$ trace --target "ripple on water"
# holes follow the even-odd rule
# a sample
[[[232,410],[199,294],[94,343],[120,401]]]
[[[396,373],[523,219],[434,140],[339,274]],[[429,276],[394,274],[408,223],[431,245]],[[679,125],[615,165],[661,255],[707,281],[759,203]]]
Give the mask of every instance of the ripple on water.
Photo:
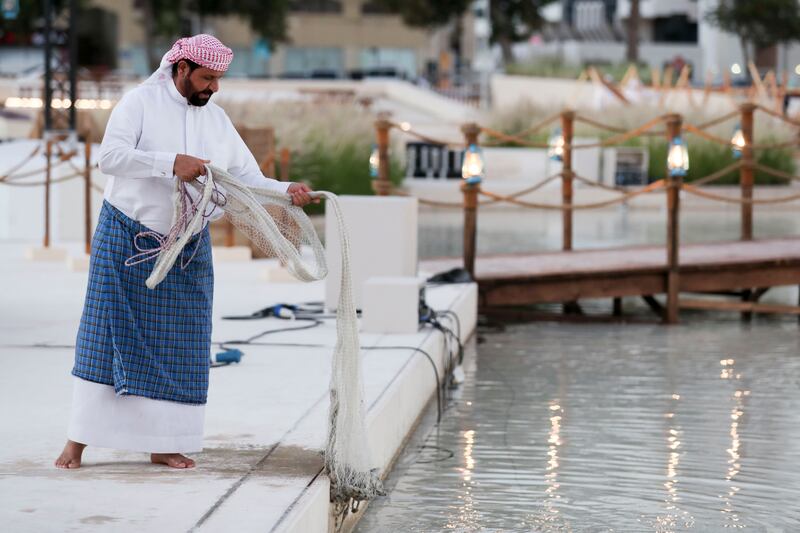
[[[466,357],[467,382],[454,395],[440,427],[423,424],[387,482],[391,494],[371,505],[356,531],[385,531],[720,531],[740,528],[755,531],[796,531],[800,522],[800,359],[797,321],[759,321],[751,326],[732,321],[695,321],[676,328],[642,325],[535,324],[515,326],[502,333],[485,334],[486,341]]]

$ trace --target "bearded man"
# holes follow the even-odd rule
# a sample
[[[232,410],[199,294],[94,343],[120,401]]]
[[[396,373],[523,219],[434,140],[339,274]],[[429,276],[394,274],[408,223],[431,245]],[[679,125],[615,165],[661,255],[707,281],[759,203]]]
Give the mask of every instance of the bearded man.
[[[159,69],[145,82],[123,96],[111,114],[100,149],[99,169],[110,177],[104,192],[104,202],[93,239],[86,300],[76,342],[73,401],[67,443],[54,465],[60,468],[78,468],[86,445],[150,453],[151,462],[177,468],[192,468],[196,463],[184,454],[202,450],[204,413],[208,387],[213,279],[210,236],[207,225],[192,238],[164,281],[153,290],[144,287],[154,262],[144,260],[160,247],[173,223],[176,180],[204,179],[206,164],[213,163],[249,186],[267,188],[290,194],[295,205],[303,206],[311,201],[310,188],[304,184],[279,182],[264,176],[255,160],[224,111],[211,100],[232,60],[233,52],[213,36],[202,34],[178,40],[162,59]],[[208,219],[223,216],[218,208]]]

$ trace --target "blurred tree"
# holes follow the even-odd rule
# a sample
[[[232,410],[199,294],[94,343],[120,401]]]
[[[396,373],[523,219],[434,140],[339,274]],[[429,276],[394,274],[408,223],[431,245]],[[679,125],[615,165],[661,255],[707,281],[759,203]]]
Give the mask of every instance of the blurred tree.
[[[260,37],[270,43],[285,42],[287,38],[286,29],[286,19],[290,0],[184,0],[180,1],[170,0],[133,0],[135,6],[141,9],[145,31],[145,49],[150,67],[154,71],[157,67],[160,59],[154,51],[154,39],[158,37],[171,38],[188,35],[195,31],[186,21],[193,16],[199,18],[201,27],[206,16],[237,16],[248,21],[251,29]]]
[[[556,0],[490,0],[490,10],[492,30],[491,41],[500,45],[505,63],[514,62],[512,44],[529,39],[532,33],[541,27],[543,20],[539,11],[541,7]],[[472,5],[472,0],[373,0],[373,2],[383,6],[390,11],[400,14],[407,25],[420,27],[435,27],[442,26],[461,16]]]
[[[739,35],[745,64],[744,69],[749,79],[750,74],[747,66],[750,62],[750,45],[756,50],[768,48],[777,44],[787,43],[800,38],[800,6],[796,0],[720,0],[718,6],[706,13],[706,19],[712,24],[727,32]]]
[[[490,4],[492,31],[491,38],[492,42],[497,43],[501,46],[504,63],[509,64],[514,62],[512,44],[524,41],[530,38],[533,33],[541,28],[543,20],[539,9],[555,0],[490,0]]]

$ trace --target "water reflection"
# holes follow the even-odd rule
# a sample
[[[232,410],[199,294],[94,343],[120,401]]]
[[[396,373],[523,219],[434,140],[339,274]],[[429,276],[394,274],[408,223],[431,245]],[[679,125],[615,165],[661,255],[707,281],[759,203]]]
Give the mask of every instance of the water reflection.
[[[755,531],[795,531],[800,519],[800,445],[800,394],[799,327],[794,319],[762,321],[744,327],[736,316],[726,321],[688,320],[677,329],[655,325],[535,324],[513,327],[504,333],[483,333],[486,342],[465,357],[466,382],[450,405],[439,427],[423,423],[387,481],[389,496],[372,503],[358,528],[359,532],[495,531],[499,532],[714,531],[746,527]]]
[[[728,456],[727,463],[728,467],[725,478],[728,483],[727,491],[719,496],[723,502],[722,512],[726,518],[725,528],[742,528],[746,527],[742,522],[740,516],[734,508],[734,497],[740,492],[741,488],[734,479],[741,473],[741,444],[739,428],[743,420],[745,405],[745,399],[750,396],[750,391],[739,389],[739,382],[742,377],[741,373],[736,372],[734,359],[726,359],[719,361],[723,368],[720,375],[720,379],[734,381],[735,390],[732,395],[733,406],[730,415],[730,447],[725,450]]]

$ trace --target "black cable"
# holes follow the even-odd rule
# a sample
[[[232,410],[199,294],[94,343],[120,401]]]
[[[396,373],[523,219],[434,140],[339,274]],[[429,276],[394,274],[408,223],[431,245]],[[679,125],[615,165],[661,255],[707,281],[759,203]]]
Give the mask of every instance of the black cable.
[[[433,369],[436,381],[437,413],[437,423],[440,423],[443,410],[439,387],[440,381],[438,369],[431,355],[426,351],[420,348],[411,346],[378,346],[376,347],[361,347],[361,350],[367,351],[382,350],[412,350],[425,356],[431,364]],[[249,341],[245,343],[254,346],[281,346],[292,347],[315,348],[324,348],[333,349],[336,347],[323,344],[301,343],[286,343],[264,342],[251,342]],[[234,344],[230,340],[223,342],[212,342],[214,344],[224,348],[224,344]],[[276,330],[269,333],[278,331]]]

